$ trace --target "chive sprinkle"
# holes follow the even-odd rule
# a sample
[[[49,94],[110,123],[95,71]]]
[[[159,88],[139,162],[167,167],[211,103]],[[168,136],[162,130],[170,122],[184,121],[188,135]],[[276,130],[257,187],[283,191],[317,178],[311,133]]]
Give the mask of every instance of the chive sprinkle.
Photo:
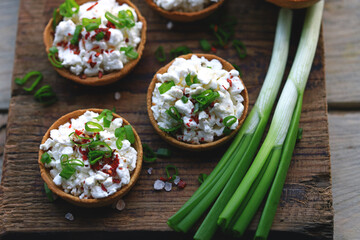
[[[166,55],[164,51],[164,48],[161,46],[160,46],[156,49],[155,54],[155,56],[157,60],[157,61],[161,62],[165,62],[166,60]]]

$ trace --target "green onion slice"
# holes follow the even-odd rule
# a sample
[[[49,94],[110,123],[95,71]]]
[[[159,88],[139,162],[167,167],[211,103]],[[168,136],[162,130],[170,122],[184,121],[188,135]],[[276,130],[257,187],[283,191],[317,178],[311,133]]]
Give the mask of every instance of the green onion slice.
[[[45,182],[44,184],[44,189],[47,197],[50,202],[53,202],[54,200],[52,191],[49,189],[47,184]]]
[[[237,120],[238,119],[234,116],[228,116],[224,118],[223,121],[224,126],[230,128]]]
[[[241,70],[239,66],[235,64],[232,64],[233,66],[239,73],[240,78],[242,78],[243,75]]]
[[[45,85],[38,89],[34,95],[35,100],[39,102],[44,104],[45,105],[50,105],[56,102],[57,100],[57,98],[55,93],[52,89],[50,85]]]
[[[121,149],[123,145],[122,140],[124,139],[118,138],[116,141],[116,145],[119,150]]]
[[[165,171],[166,169],[166,173],[169,180],[170,179],[172,182],[176,177],[177,175],[178,177],[178,170],[176,166],[172,165],[167,165]],[[170,170],[172,170],[176,173],[173,175],[170,174]]]
[[[70,41],[71,44],[73,45],[77,45],[79,41],[79,37],[83,27],[82,25],[77,25],[75,29],[74,35],[73,36],[71,40]]]
[[[88,155],[88,159],[91,166],[92,165],[94,164],[103,158],[107,152],[105,151],[97,150],[93,150],[95,151],[89,151]]]
[[[203,39],[199,41],[201,47],[203,51],[208,52],[211,50],[211,45],[207,40]]]
[[[99,27],[101,23],[101,18],[92,19],[84,18],[82,20],[82,24],[88,32],[92,31],[99,28]]]
[[[301,140],[302,139],[303,129],[304,128],[298,128],[297,139],[297,140]]]
[[[120,128],[116,128],[115,131],[115,137],[119,138],[123,139],[122,140],[126,138],[125,128],[123,127],[118,127]]]
[[[207,174],[201,173],[200,175],[199,173],[198,180],[201,185],[204,181],[205,181],[208,176]]]
[[[25,75],[24,78],[20,79],[21,78],[15,78],[15,83],[19,85],[23,85],[24,84],[32,77],[36,77],[34,81],[30,87],[28,88],[24,87],[23,89],[28,92],[30,92],[34,90],[34,89],[39,83],[43,78],[43,74],[41,72],[37,71],[31,71]]]
[[[185,80],[187,85],[190,86],[193,84],[198,83],[200,83],[197,77],[197,75],[191,76],[190,72],[186,77]]]
[[[186,46],[181,46],[171,50],[170,53],[171,57],[174,58],[178,57],[179,56],[191,53],[193,52]]]
[[[246,47],[245,47],[244,43],[239,40],[233,40],[232,44],[235,48],[237,52],[239,58],[242,59],[246,57],[247,53]]]
[[[99,132],[104,130],[102,126],[100,124],[90,121],[86,123],[85,122],[85,127],[86,131],[91,132]],[[93,126],[93,128],[89,127],[92,126]]]
[[[58,53],[58,51],[57,47],[53,46],[54,47],[49,48],[49,53],[54,54]]]
[[[156,156],[161,157],[170,157],[171,155],[171,151],[169,149],[163,148],[159,148],[156,153]]]
[[[118,12],[118,18],[123,25],[127,28],[131,28],[135,26],[135,20],[132,11],[128,9],[129,10],[122,10]]]
[[[126,125],[124,126],[126,137],[126,138],[132,145],[135,141],[135,138],[132,127],[130,126],[132,125]]]
[[[188,98],[186,96],[182,96],[181,99],[183,103],[187,103],[188,102]]]
[[[45,163],[48,164],[50,163],[52,159],[51,159],[50,155],[46,152],[42,154],[41,158],[41,162],[45,164]]]
[[[79,5],[73,0],[65,0],[65,2],[64,3],[60,5],[59,10],[60,15],[64,16],[65,17],[72,17],[72,15],[79,12]],[[73,11],[73,8],[75,8],[75,11]]]
[[[172,118],[177,121],[181,121],[181,116],[179,112],[176,107],[173,106],[171,107],[167,110],[165,112]]]
[[[113,111],[106,109],[104,109],[99,116],[94,118],[95,119],[99,121],[103,118],[103,121],[104,127],[110,127],[111,122],[113,119]]]
[[[225,135],[229,135],[232,131],[230,128],[226,127],[223,129],[223,134]]]
[[[59,175],[63,178],[68,179],[76,172],[76,169],[72,167],[67,165],[68,166],[65,166],[62,170]]]
[[[166,55],[162,46],[160,46],[156,49],[155,54],[155,56],[158,61],[161,62],[165,62],[166,60]]]
[[[99,33],[95,35],[95,39],[98,41],[102,40],[104,38],[105,34],[104,32],[99,32]]]
[[[56,26],[58,25],[58,9],[54,9],[53,14],[53,20],[52,24],[53,30],[56,30]]]
[[[181,124],[179,124],[174,127],[168,129],[164,128],[163,128],[159,126],[159,129],[165,132],[172,133],[173,133],[179,129],[180,127],[181,129]]]
[[[50,62],[54,67],[61,68],[63,67],[61,60],[60,62],[56,57],[57,52],[58,54],[58,49],[56,47],[52,47],[49,49],[48,58]]]
[[[143,146],[144,156],[143,158],[145,162],[155,162],[157,158],[156,155],[156,153],[145,143],[143,143],[142,146]]]
[[[164,94],[166,92],[171,89],[172,86],[176,86],[175,85],[174,81],[167,81],[169,82],[165,82],[162,84],[161,85],[158,89],[159,89],[160,94]]]
[[[112,155],[112,150],[108,144],[102,141],[94,141],[89,144],[88,149],[91,151],[89,152],[96,151],[100,151],[104,152],[105,157],[111,157]]]
[[[197,103],[199,103],[197,107],[195,103],[195,108],[194,113],[201,111],[205,109],[221,95],[217,92],[210,89],[209,90],[205,90],[205,91],[199,94],[195,95],[192,96],[193,99],[197,101]]]
[[[128,46],[130,47],[122,47],[121,46],[120,51],[124,51],[126,56],[131,59],[137,59],[139,55],[134,49],[132,46]]]

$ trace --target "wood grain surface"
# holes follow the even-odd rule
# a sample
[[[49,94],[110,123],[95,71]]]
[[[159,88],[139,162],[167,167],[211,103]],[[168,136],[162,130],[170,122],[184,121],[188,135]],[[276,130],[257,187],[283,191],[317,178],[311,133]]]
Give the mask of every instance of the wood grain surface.
[[[144,231],[157,237],[156,231],[172,232],[166,224],[167,218],[180,208],[198,187],[197,179],[198,173],[209,173],[225,151],[226,146],[214,151],[199,153],[184,152],[169,146],[156,135],[147,117],[146,108],[146,90],[155,71],[162,66],[156,62],[153,52],[161,43],[167,52],[174,47],[186,44],[194,51],[200,51],[198,40],[206,36],[208,23],[204,21],[194,24],[175,24],[173,30],[167,31],[165,26],[167,21],[149,9],[143,0],[134,1],[148,21],[148,41],[143,58],[132,74],[112,86],[94,88],[77,85],[58,76],[47,61],[41,38],[41,33],[53,10],[61,1],[28,0],[21,1],[17,45],[15,60],[14,77],[22,76],[27,72],[34,69],[44,72],[44,82],[52,85],[59,98],[59,102],[50,107],[43,107],[33,101],[33,96],[25,94],[21,88],[13,85],[10,106],[2,185],[1,184],[0,232],[9,237],[17,234],[43,232],[45,225],[48,233],[84,232],[91,231],[119,232],[123,231],[138,234]],[[75,207],[61,200],[51,203],[47,202],[37,163],[37,155],[39,143],[47,128],[61,115],[80,108],[94,107],[111,109],[113,106],[136,128],[142,140],[154,148],[167,147],[173,150],[173,157],[169,159],[159,159],[155,164],[145,164],[138,183],[124,199],[127,205],[125,211],[117,212],[109,207],[90,211]],[[281,202],[272,230],[288,234],[293,233],[303,234],[306,238],[315,237],[331,239],[333,235],[333,220],[330,173],[330,161],[324,72],[323,41],[321,37],[304,98],[303,110],[300,125],[304,130],[303,139],[297,144],[286,182]],[[227,60],[238,64],[243,71],[245,83],[249,92],[250,104],[253,104],[262,84],[270,59],[278,8],[259,0],[247,1],[228,1],[224,6],[225,14],[238,16],[239,23],[236,30],[236,38],[244,41],[248,51],[248,57],[239,62],[234,51],[230,49],[220,50],[216,53]],[[157,178],[165,174],[164,168],[169,162],[179,167],[179,174],[189,185],[183,190],[174,189],[170,192],[155,192],[152,185]],[[297,11],[295,19],[289,66],[291,65],[302,24],[303,12]],[[68,212],[72,212],[76,219],[72,222],[67,221],[63,216]],[[118,102],[114,98],[115,91],[121,92],[121,98]],[[147,166],[155,168],[151,176],[146,173]],[[258,216],[249,228],[255,229]]]

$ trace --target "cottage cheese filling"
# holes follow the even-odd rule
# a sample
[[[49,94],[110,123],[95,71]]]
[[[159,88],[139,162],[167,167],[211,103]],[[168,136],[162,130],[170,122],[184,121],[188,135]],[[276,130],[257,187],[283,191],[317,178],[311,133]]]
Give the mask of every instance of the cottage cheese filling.
[[[176,58],[165,74],[157,74],[157,81],[152,97],[152,105],[151,109],[155,119],[162,130],[169,132],[175,136],[178,140],[194,144],[199,144],[203,142],[212,142],[215,138],[219,138],[228,132],[237,128],[238,122],[242,115],[244,110],[242,92],[244,87],[239,77],[239,72],[235,70],[228,71],[224,70],[221,63],[215,59],[209,61],[203,57],[200,58],[194,55],[190,59]],[[211,95],[216,96],[205,105],[200,105],[204,102],[198,97],[209,92],[208,98]],[[224,119],[233,118],[233,123],[229,126],[224,126]],[[164,86],[172,86],[166,92]]]
[[[212,3],[220,1],[218,0],[154,0],[154,1],[157,5],[165,10],[170,11],[190,12],[194,12],[199,11],[205,8]]]
[[[126,4],[119,5],[115,0],[101,0],[94,2],[88,2],[80,6],[78,13],[69,18],[65,17],[56,27],[53,45],[58,48],[58,58],[62,61],[62,65],[69,69],[73,73],[77,75],[84,74],[87,76],[97,76],[101,77],[104,72],[109,72],[122,69],[126,63],[133,60],[126,55],[124,50],[119,49],[123,47],[133,47],[134,52],[141,40],[141,36],[142,22],[138,20],[135,10]],[[105,17],[105,13],[109,12],[117,17],[119,12],[131,10],[133,18],[135,22],[135,26],[129,27],[124,27],[120,29],[113,24]],[[83,26],[78,43],[79,44],[71,45],[71,40],[74,36],[76,25],[83,25],[82,19],[97,19],[101,18],[101,23],[97,29],[88,31]],[[104,37],[100,40],[96,40],[96,35],[103,31]]]
[[[62,187],[66,193],[69,193],[82,199],[97,198],[104,198],[113,194],[123,186],[130,182],[130,172],[136,168],[137,152],[126,139],[122,141],[122,146],[119,150],[116,144],[115,129],[121,127],[123,123],[122,118],[115,118],[111,123],[109,128],[104,127],[103,119],[98,120],[94,119],[100,115],[89,110],[88,111],[79,117],[70,120],[70,122],[63,124],[57,129],[51,130],[50,136],[45,143],[40,145],[40,149],[47,152],[51,158],[51,162],[44,166],[51,169],[50,173],[55,184]],[[105,157],[91,165],[88,158],[88,148],[76,145],[73,141],[78,142],[79,140],[74,138],[74,134],[69,135],[74,132],[82,137],[90,138],[93,140],[81,140],[85,143],[92,141],[103,141],[111,148],[112,152],[110,157]],[[69,160],[76,159],[83,162],[85,166],[75,166],[76,171],[68,180],[60,176],[63,169],[61,162],[61,155],[67,155]],[[97,133],[85,131],[85,123],[90,121],[100,124],[105,129]]]

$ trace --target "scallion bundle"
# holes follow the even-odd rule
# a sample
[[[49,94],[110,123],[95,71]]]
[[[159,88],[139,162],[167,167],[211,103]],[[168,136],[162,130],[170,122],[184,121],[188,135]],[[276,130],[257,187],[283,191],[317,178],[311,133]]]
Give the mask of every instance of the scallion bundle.
[[[217,200],[197,232],[194,239],[210,239],[217,229],[217,219],[223,209],[241,180],[251,162],[260,141],[271,112],[272,107],[276,98],[284,72],[288,53],[292,14],[290,10],[282,9],[279,15],[272,58],[270,64],[269,69],[259,96],[253,108],[233,142],[211,174],[207,177],[199,188],[177,213],[168,219],[168,225],[177,231],[187,232],[218,197]]]

